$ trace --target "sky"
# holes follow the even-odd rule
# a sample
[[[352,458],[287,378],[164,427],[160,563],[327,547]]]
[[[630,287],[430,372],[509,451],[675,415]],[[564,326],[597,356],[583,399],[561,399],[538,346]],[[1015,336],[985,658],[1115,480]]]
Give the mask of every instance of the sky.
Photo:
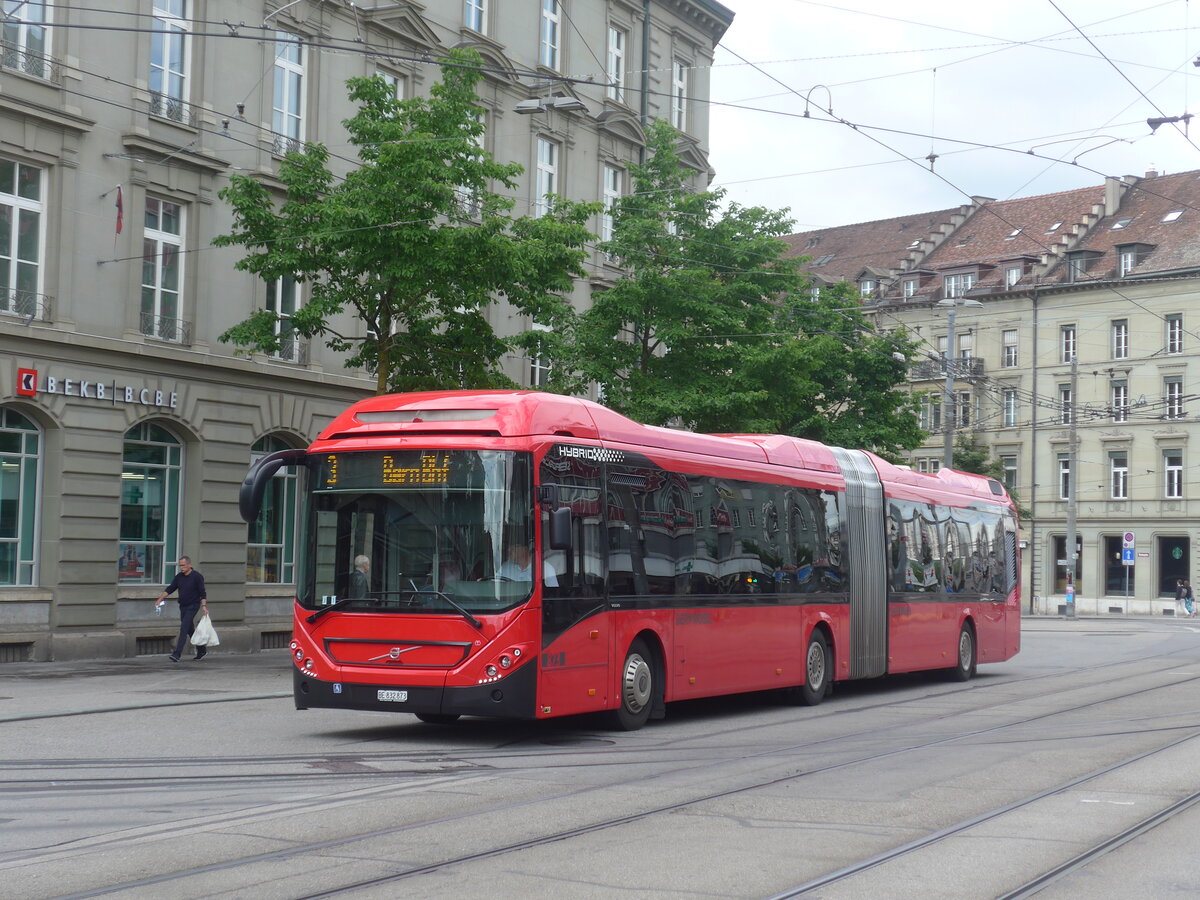
[[[1105,177],[1200,170],[1200,66],[1200,0],[926,0],[918,5],[876,0],[721,0],[736,16],[716,51],[711,80],[710,163],[717,172],[711,187],[726,189],[728,202],[789,210],[797,232],[952,207],[981,196],[1004,200],[1101,184]],[[1181,116],[1195,109],[1189,135],[1182,122],[1151,128],[1146,119]]]

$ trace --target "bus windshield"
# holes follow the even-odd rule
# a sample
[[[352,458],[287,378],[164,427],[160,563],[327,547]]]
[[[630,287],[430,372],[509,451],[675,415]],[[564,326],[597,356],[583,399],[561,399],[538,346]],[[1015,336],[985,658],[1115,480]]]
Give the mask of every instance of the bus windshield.
[[[450,615],[502,612],[529,599],[533,586],[533,504],[530,454],[505,451],[403,449],[384,451],[336,452],[316,458],[310,468],[305,551],[301,556],[298,598],[303,606],[317,610],[334,606],[349,611],[440,613]]]

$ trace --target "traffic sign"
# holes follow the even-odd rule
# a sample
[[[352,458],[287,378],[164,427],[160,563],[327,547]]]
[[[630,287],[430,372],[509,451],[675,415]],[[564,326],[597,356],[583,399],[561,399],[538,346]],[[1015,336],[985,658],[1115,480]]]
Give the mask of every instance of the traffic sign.
[[[1135,547],[1135,534],[1131,531],[1124,532],[1123,541],[1123,549],[1130,549]]]
[[[1135,550],[1132,548],[1126,548],[1122,550],[1122,565],[1129,566],[1135,565]]]

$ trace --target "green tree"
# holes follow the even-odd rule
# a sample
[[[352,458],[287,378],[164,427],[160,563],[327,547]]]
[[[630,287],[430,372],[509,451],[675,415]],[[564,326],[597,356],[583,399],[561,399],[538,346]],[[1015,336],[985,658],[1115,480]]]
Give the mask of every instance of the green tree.
[[[959,433],[956,437],[952,455],[953,469],[976,474],[991,478],[1003,484],[1005,480],[1004,462],[991,456],[991,448],[976,435]],[[1030,518],[1030,512],[1023,507],[1015,489],[1009,488],[1008,492],[1018,510],[1018,515],[1022,518]]]
[[[585,225],[598,206],[557,201],[545,217],[512,217],[513,199],[493,194],[491,185],[513,190],[523,167],[497,161],[481,147],[482,109],[476,102],[479,57],[471,51],[454,51],[429,95],[401,101],[381,78],[351,78],[349,97],[359,105],[355,115],[343,123],[362,163],[339,181],[330,170],[328,149],[315,143],[285,157],[278,175],[287,195],[277,209],[267,188],[253,178],[235,174],[220,195],[233,207],[233,231],[214,240],[218,246],[241,245],[249,252],[236,266],[270,281],[289,276],[309,285],[309,299],[288,318],[271,309],[259,310],[221,335],[221,339],[242,348],[275,351],[293,334],[323,338],[329,348],[348,354],[346,366],[374,368],[378,392],[459,387],[470,388],[512,386],[500,367],[505,354],[538,346],[538,333],[501,337],[491,328],[486,311],[501,297],[536,323],[561,329],[573,318],[564,296],[583,275],[584,245],[594,237]],[[360,333],[340,333],[333,325],[344,311]]]
[[[723,193],[690,190],[691,174],[677,154],[678,132],[659,121],[647,128],[647,162],[632,168],[632,192],[615,203],[613,239],[600,246],[624,266],[626,274],[594,298],[563,351],[568,361],[554,386],[573,391],[590,379],[602,387],[606,404],[640,421],[660,425],[677,423],[700,431],[784,433],[888,453],[918,445],[923,436],[918,426],[913,398],[900,388],[914,347],[903,335],[877,336],[865,325],[857,299],[841,287],[812,298],[809,278],[798,270],[803,260],[784,257],[786,245],[780,238],[794,226],[784,212],[731,204],[722,211]]]

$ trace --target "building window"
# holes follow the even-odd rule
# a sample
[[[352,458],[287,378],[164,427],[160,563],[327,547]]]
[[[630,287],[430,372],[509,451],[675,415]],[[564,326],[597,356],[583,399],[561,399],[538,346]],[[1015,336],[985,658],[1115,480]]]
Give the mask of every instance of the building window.
[[[972,399],[971,392],[967,391],[957,392],[955,404],[956,419],[958,428],[964,428],[969,427],[972,421]]]
[[[179,441],[163,427],[145,421],[125,433],[121,482],[120,552],[118,580],[123,583],[165,584],[168,580],[164,564],[177,558],[179,540],[180,496],[183,447]]]
[[[466,27],[486,35],[487,0],[465,0],[464,13],[464,23]]]
[[[1005,269],[1005,288],[1011,288],[1019,282],[1022,276],[1023,271],[1021,266],[1010,266]]]
[[[49,23],[50,4],[45,2],[17,2],[5,0],[2,7],[3,19],[1,37],[0,66],[18,71],[37,78],[46,79],[50,77],[50,61],[48,57],[48,34],[45,25]]]
[[[1114,381],[1111,385],[1111,413],[1113,422],[1125,422],[1128,417],[1129,400],[1128,387],[1126,381]]]
[[[1013,329],[1003,331],[1002,336],[1002,367],[1010,368],[1018,366],[1019,357],[1018,354],[1018,331]]]
[[[1016,389],[1005,389],[1002,394],[1003,402],[1003,423],[1004,427],[1015,427],[1017,423],[1018,411],[1018,398]]]
[[[1182,451],[1176,450],[1166,450],[1163,455],[1165,480],[1164,487],[1164,496],[1168,499],[1181,499],[1183,495],[1183,461]]]
[[[602,197],[603,209],[601,216],[600,241],[611,241],[613,237],[615,205],[622,195],[622,171],[616,167],[605,165],[603,171]]]
[[[392,88],[393,94],[396,100],[404,100],[407,94],[407,76],[382,69],[376,69],[375,76],[383,80]]]
[[[530,366],[529,383],[532,388],[545,388],[549,382],[551,368],[548,360],[541,356],[534,356],[529,359]],[[549,326],[534,322],[531,330],[544,332],[550,330]]]
[[[275,334],[279,341],[279,347],[271,354],[273,358],[294,362],[301,362],[301,344],[294,331],[292,321],[295,313],[299,306],[300,284],[293,276],[284,276],[279,279],[267,282],[267,310],[275,314]]]
[[[294,572],[296,549],[298,470],[296,466],[280,467],[267,484],[258,518],[248,526],[247,545],[246,582],[260,584],[292,584],[296,580]],[[274,436],[267,436],[256,442],[251,451],[251,465],[270,453],[291,449],[291,445]]]
[[[560,34],[560,12],[558,0],[542,0],[539,51],[539,60],[542,66],[557,70],[559,66]]]
[[[1016,455],[1002,455],[999,457],[1003,470],[1003,482],[1007,490],[1011,491],[1015,489],[1017,481],[1017,459]]]
[[[143,258],[140,330],[142,334],[164,340],[180,343],[184,338],[181,307],[183,224],[183,210],[181,205],[147,196],[146,201],[143,246]]]
[[[559,145],[553,141],[539,137],[537,143],[537,155],[535,185],[534,216],[542,216],[549,212],[552,205],[552,196],[557,194],[558,174]]]
[[[916,293],[918,285],[918,279],[914,278],[911,278],[902,280],[902,296],[906,299],[913,297]]]
[[[151,112],[176,121],[184,121],[186,94],[188,37],[187,0],[154,0],[150,55],[149,88],[152,96]]]
[[[1110,466],[1110,499],[1128,499],[1128,480],[1129,476],[1128,455],[1125,451],[1109,452]]]
[[[674,60],[672,66],[671,107],[670,121],[672,126],[681,131],[685,131],[687,126],[688,67],[681,60]]]
[[[273,116],[273,130],[277,136],[274,149],[279,155],[299,150],[304,138],[304,113],[305,57],[303,45],[297,37],[288,33],[275,31],[276,51],[274,66]]]
[[[930,409],[929,418],[931,431],[939,431],[942,426],[942,398],[939,396],[930,397]]]
[[[1082,254],[1076,254],[1069,257],[1068,264],[1068,282],[1074,283],[1079,282],[1084,280],[1091,261],[1089,256]]]
[[[1164,393],[1165,419],[1178,419],[1184,417],[1183,398],[1183,389],[1182,376],[1171,376],[1164,379]]]
[[[1126,276],[1137,264],[1137,251],[1130,249],[1123,249],[1118,252],[1118,272],[1120,276]]]
[[[1071,484],[1071,471],[1070,458],[1068,454],[1058,454],[1057,460],[1058,464],[1058,479],[1059,499],[1065,500],[1070,498]]]
[[[39,313],[41,305],[41,276],[42,212],[42,169],[0,158],[0,311],[32,318]]]
[[[606,94],[608,98],[621,103],[625,103],[625,65],[626,31],[611,25],[608,30],[606,65],[606,77],[607,83]]]
[[[1068,363],[1072,361],[1076,358],[1077,346],[1077,332],[1075,324],[1060,326],[1060,362],[1064,363]]]
[[[947,275],[943,276],[943,293],[945,298],[954,298],[961,297],[974,286],[976,279],[976,273],[958,273],[960,274]]]
[[[1183,318],[1181,314],[1173,314],[1165,316],[1166,338],[1166,353],[1171,354],[1178,354],[1183,352]]]
[[[1070,385],[1060,385],[1058,392],[1059,396],[1060,418],[1061,424],[1071,424],[1073,419],[1073,397]]]
[[[859,282],[860,297],[864,298],[868,298],[873,296],[876,290],[876,281],[872,279],[864,279]]]
[[[1111,327],[1112,359],[1119,359],[1129,358],[1129,329],[1128,320],[1124,319],[1112,320]]]
[[[0,586],[29,586],[37,583],[37,557],[40,504],[38,494],[41,439],[40,431],[34,423],[11,408],[0,407]]]
[[[957,338],[958,344],[958,357],[961,359],[971,359],[973,355],[973,333],[967,333],[959,334]]]

